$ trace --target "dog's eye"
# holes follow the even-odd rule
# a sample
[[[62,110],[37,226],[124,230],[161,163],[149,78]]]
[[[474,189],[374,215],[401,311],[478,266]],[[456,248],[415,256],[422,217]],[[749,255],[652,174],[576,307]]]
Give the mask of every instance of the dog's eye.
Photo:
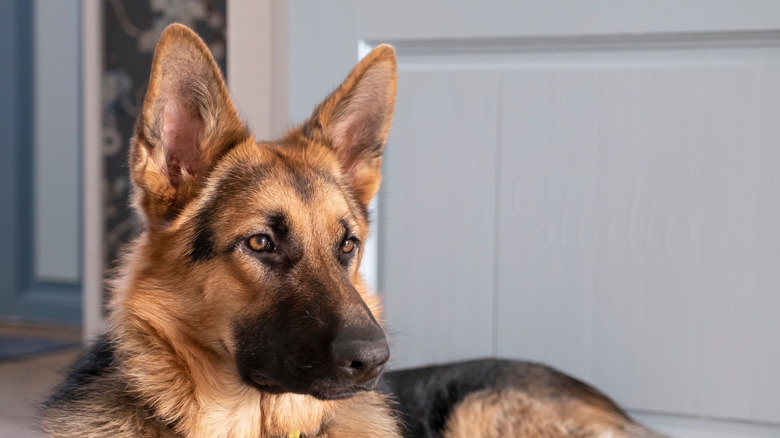
[[[343,253],[350,253],[354,250],[355,244],[355,240],[352,238],[347,238],[342,244],[341,249]]]
[[[250,237],[247,241],[247,246],[252,250],[256,252],[267,252],[273,250],[273,244],[270,239],[268,235],[259,234]]]

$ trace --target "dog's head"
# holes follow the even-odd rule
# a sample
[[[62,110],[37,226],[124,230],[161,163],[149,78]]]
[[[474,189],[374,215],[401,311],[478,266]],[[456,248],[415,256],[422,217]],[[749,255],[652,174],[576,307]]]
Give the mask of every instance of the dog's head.
[[[391,46],[379,46],[358,64],[342,85],[318,106],[309,120],[275,142],[256,142],[237,115],[219,71],[206,46],[190,29],[174,24],[163,33],[155,53],[149,85],[132,144],[129,163],[134,186],[134,204],[144,220],[146,230],[139,246],[145,257],[136,257],[136,280],[145,292],[129,293],[124,304],[137,314],[153,314],[160,331],[172,325],[219,359],[232,362],[245,383],[268,393],[290,392],[308,394],[323,399],[345,398],[374,386],[389,357],[388,346],[375,309],[369,309],[358,269],[368,232],[367,205],[379,188],[381,156],[392,118],[396,81],[395,57]]]

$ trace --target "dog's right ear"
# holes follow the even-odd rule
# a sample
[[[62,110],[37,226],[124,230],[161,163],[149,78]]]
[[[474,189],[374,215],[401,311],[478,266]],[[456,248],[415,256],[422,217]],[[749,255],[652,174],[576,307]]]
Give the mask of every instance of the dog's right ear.
[[[397,76],[397,69],[394,49],[388,45],[379,45],[360,61],[342,84],[315,109],[310,119],[302,125],[303,135],[311,139],[320,139],[334,150],[341,166],[344,179],[351,187],[356,199],[366,207],[378,190],[381,179],[381,159],[392,121],[395,99]]]
[[[137,121],[129,159],[131,177],[136,187],[135,202],[144,214],[150,226],[173,218],[197,193],[205,176],[211,171],[221,156],[233,146],[250,138],[248,131],[237,115],[218,67],[205,44],[195,33],[184,25],[172,24],[165,29],[155,51],[150,80],[142,110]]]

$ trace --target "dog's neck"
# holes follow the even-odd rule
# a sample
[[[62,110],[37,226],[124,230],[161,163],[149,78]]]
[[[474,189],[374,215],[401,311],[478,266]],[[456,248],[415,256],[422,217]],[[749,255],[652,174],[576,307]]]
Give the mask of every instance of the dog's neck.
[[[309,438],[321,436],[359,436],[365,438],[400,438],[396,418],[383,395],[373,392],[363,392],[350,399],[335,401],[322,401],[308,395],[263,393],[243,383],[234,368],[226,364],[214,362],[207,368],[190,361],[209,357],[205,352],[189,355],[176,353],[179,346],[173,345],[157,332],[143,329],[133,333],[126,332],[117,342],[117,359],[123,362],[129,392],[142,404],[151,408],[154,418],[148,421],[161,421],[175,432],[175,436],[192,437],[238,437],[243,438],[292,437]],[[191,344],[188,348],[203,348]]]
[[[117,360],[122,361],[128,389],[139,402],[153,411],[158,419],[186,437],[255,437],[286,436],[297,431],[304,437],[317,436],[325,420],[330,416],[334,403],[317,400],[311,396],[296,394],[271,394],[263,393],[243,383],[234,365],[208,346],[198,342],[174,324],[169,327],[154,326],[138,317],[133,306],[144,304],[126,300],[123,306],[114,309],[111,318],[113,327],[123,327],[122,333],[114,330],[111,334],[116,343]]]

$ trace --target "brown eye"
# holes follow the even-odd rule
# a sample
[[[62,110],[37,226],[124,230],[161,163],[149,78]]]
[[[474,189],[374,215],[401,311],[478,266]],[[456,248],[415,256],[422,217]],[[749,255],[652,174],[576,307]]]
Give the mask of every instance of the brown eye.
[[[347,238],[343,243],[341,249],[344,253],[351,253],[355,247],[355,243],[354,239],[350,238]]]
[[[251,237],[247,240],[247,246],[252,250],[258,252],[264,252],[273,250],[273,245],[268,236],[260,234],[261,235],[255,235]]]

